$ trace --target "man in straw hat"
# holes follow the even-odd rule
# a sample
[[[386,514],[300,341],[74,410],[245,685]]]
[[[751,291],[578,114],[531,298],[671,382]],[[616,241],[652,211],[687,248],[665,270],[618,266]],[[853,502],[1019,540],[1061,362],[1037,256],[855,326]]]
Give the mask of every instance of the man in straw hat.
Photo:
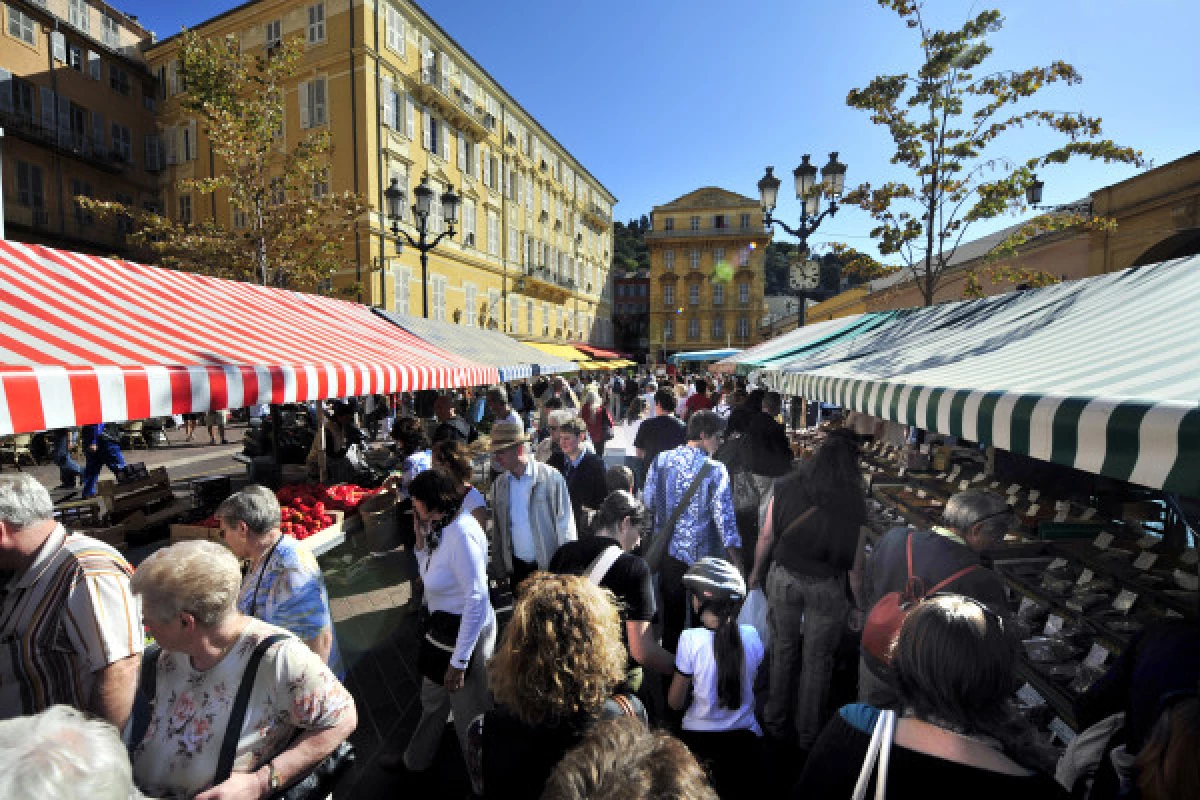
[[[493,575],[498,578],[509,578],[514,592],[521,581],[534,571],[547,569],[551,558],[562,543],[577,539],[573,513],[566,481],[559,471],[530,457],[528,436],[518,425],[503,422],[493,425],[489,447],[496,466],[502,473],[493,484],[489,504],[494,513],[491,553]]]

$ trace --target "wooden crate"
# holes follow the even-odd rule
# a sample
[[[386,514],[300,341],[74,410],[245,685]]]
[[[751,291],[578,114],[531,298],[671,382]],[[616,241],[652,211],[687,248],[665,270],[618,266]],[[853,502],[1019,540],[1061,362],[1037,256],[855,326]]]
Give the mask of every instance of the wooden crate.
[[[147,478],[125,483],[118,483],[112,480],[101,481],[97,491],[104,501],[109,514],[119,514],[133,510],[143,510],[154,504],[174,498],[166,468],[160,467],[151,471]]]
[[[220,528],[213,528],[204,526],[185,524],[170,524],[169,529],[169,538],[172,543],[180,541],[195,540],[206,540],[224,544],[224,540],[220,534]]]

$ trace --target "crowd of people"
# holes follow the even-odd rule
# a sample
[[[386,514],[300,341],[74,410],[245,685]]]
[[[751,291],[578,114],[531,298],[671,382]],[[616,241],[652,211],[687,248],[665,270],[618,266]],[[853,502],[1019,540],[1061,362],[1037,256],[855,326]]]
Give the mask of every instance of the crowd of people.
[[[941,524],[925,531],[897,527],[868,549],[858,433],[831,429],[810,458],[793,464],[778,395],[734,381],[627,377],[595,382],[557,378],[481,392],[472,402],[443,393],[431,402],[429,426],[395,402],[393,488],[411,504],[421,607],[414,661],[420,673],[419,719],[409,740],[391,743],[375,765],[396,774],[397,787],[432,797],[438,790],[432,770],[443,735],[452,726],[474,796],[502,798],[849,797],[881,780],[894,798],[957,789],[982,798],[1191,797],[1200,792],[1196,691],[1200,673],[1200,635],[1193,620],[1150,627],[1085,698],[1082,720],[1091,726],[1124,713],[1122,733],[1091,756],[1069,751],[1060,764],[1014,708],[1017,630],[1000,580],[979,558],[1014,525],[1010,506],[993,492],[971,489],[950,498]],[[130,797],[261,798],[329,773],[358,722],[320,568],[312,556],[280,531],[281,510],[272,491],[253,485],[228,497],[215,512],[225,544],[180,541],[152,554],[134,571],[117,550],[56,523],[47,490],[27,475],[0,476],[0,758],[0,797]],[[836,652],[863,631],[855,698],[833,686]],[[616,425],[627,425],[634,450],[632,463],[606,466],[604,448]],[[930,588],[922,601],[895,611],[880,635],[878,609],[913,585]],[[492,472],[486,492],[474,486],[473,454],[487,449]],[[755,591],[765,593],[766,623],[742,612]],[[512,592],[511,616],[500,616],[493,597]]]

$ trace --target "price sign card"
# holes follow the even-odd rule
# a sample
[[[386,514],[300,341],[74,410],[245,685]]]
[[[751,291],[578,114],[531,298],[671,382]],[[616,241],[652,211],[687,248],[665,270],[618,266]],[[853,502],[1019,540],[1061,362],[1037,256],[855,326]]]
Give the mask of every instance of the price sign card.
[[[1050,562],[1048,566],[1048,571],[1058,571],[1066,567],[1069,562],[1064,558],[1059,557]]]
[[[927,497],[927,493],[924,489],[919,489],[918,491],[917,489],[917,497],[923,499]]]
[[[1020,484],[1013,483],[1015,484],[1010,485],[1006,491],[1007,494],[1011,495],[1015,494],[1021,490]]]
[[[1057,523],[1062,523],[1067,521],[1068,515],[1068,511],[1064,510],[1060,510],[1055,514],[1054,521]]]
[[[1190,591],[1197,591],[1200,587],[1200,576],[1177,568],[1173,572],[1173,578],[1180,587]]]
[[[1085,658],[1084,663],[1089,666],[1095,668],[1100,668],[1109,657],[1109,651],[1102,645],[1098,642],[1094,642]]]
[[[960,473],[961,471],[961,466],[956,465],[951,471],[949,477],[952,482]]]
[[[1028,597],[1023,597],[1018,610],[1018,616],[1024,615],[1037,606],[1036,602],[1032,599]]]
[[[1031,503],[1035,502],[1039,499],[1041,491],[1037,489],[1033,489],[1028,492],[1028,498]]]
[[[1048,724],[1048,729],[1060,740],[1066,745],[1070,745],[1078,735],[1060,718],[1056,717]]]
[[[1030,505],[1026,512],[1026,515],[1032,517],[1036,516],[1040,510],[1039,504],[1035,503]]]
[[[1055,501],[1055,510],[1060,511],[1069,510],[1070,506],[1070,501]]]
[[[1007,495],[1006,500],[1007,504],[1011,506],[1015,506],[1019,499],[1016,495]]]
[[[959,486],[960,491],[966,491],[969,487],[969,481],[964,479],[960,481]]]
[[[1029,707],[1039,707],[1045,705],[1046,701],[1031,684],[1025,683],[1016,693],[1017,697],[1025,705]]]
[[[1158,558],[1157,554],[1150,552],[1142,552],[1133,562],[1134,567],[1141,570],[1146,570],[1151,568]]]
[[[906,472],[906,467],[901,467],[899,468],[898,473],[898,477],[904,478],[903,477],[905,476]]]
[[[947,473],[943,472],[937,474],[936,479],[939,480],[945,480],[947,477]]]
[[[1090,569],[1084,569],[1081,573],[1077,581],[1077,585],[1083,585],[1091,582],[1094,578],[1094,572]]]
[[[1113,608],[1123,613],[1128,613],[1136,602],[1137,594],[1127,589],[1123,589],[1118,595],[1113,604]]]
[[[1062,630],[1064,623],[1064,619],[1060,616],[1052,613],[1047,619],[1044,629],[1044,634],[1049,636],[1056,634]]]
[[[1137,541],[1137,546],[1142,549],[1147,549],[1153,547],[1158,544],[1160,540],[1156,535],[1151,534],[1147,534]]]
[[[970,483],[980,483],[985,479],[985,475],[982,473],[978,473],[970,479]]]
[[[926,444],[919,445],[919,450],[920,454],[930,454],[930,445]]]
[[[904,486],[904,491],[908,493],[913,493],[915,489],[911,486]]]
[[[1103,550],[1107,550],[1112,544],[1115,538],[1111,533],[1106,532],[1099,534],[1093,542],[1093,545],[1097,548]]]
[[[1094,518],[1098,513],[1097,509],[1088,507],[1082,512],[1081,517],[1084,520],[1090,520]]]

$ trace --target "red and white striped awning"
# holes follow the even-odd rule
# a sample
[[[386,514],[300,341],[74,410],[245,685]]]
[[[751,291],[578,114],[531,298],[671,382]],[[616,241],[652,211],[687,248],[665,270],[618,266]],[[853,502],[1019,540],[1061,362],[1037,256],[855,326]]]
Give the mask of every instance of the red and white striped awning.
[[[492,383],[499,382],[497,370],[445,351],[380,318],[365,306],[334,299],[0,240],[0,434],[246,406]]]

